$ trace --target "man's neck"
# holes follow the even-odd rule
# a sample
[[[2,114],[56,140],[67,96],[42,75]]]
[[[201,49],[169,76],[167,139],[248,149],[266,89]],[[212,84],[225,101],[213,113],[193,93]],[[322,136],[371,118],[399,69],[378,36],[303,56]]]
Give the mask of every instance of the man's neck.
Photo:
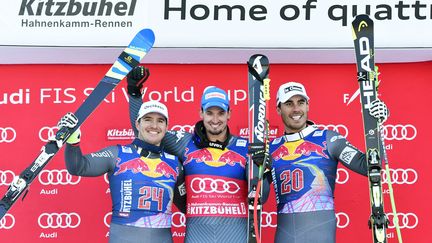
[[[208,132],[207,131],[206,135],[209,141],[214,142],[218,141],[220,142],[224,142],[227,138],[227,132],[225,131],[226,132],[222,132],[222,133],[217,135],[211,134]]]
[[[298,129],[293,129],[286,127],[285,128],[285,134],[291,134],[300,132],[307,127],[307,124],[305,124],[302,128]]]

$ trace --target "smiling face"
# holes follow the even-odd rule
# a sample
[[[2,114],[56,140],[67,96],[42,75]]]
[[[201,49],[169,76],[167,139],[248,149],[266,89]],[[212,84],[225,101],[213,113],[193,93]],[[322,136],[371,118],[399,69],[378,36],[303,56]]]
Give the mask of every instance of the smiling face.
[[[138,138],[150,144],[154,145],[159,146],[167,130],[167,119],[162,115],[158,113],[149,113],[140,118],[136,123],[136,127],[139,133]]]
[[[214,106],[200,112],[200,117],[202,118],[204,126],[206,130],[207,136],[210,141],[225,141],[227,136],[227,123],[230,118],[230,110],[226,111],[219,107]]]
[[[307,100],[303,96],[299,95],[295,95],[285,102],[280,104],[277,108],[278,113],[281,117],[284,124],[285,132],[288,133],[294,133],[300,131],[306,127],[306,122],[308,118],[309,104]]]

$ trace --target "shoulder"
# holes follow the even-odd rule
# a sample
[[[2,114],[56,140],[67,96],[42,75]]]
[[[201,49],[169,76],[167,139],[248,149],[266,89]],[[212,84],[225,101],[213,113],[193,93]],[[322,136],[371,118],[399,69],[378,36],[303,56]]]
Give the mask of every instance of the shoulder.
[[[233,145],[237,147],[246,147],[247,149],[248,145],[248,140],[244,138],[237,136],[231,135],[230,140],[228,144],[229,145]]]
[[[183,130],[178,131],[176,130],[168,130],[166,134],[164,139],[169,141],[172,142],[176,142],[176,143],[182,140],[191,140],[193,135],[191,133],[183,131]]]
[[[285,141],[285,136],[279,136],[281,137],[277,137],[273,139],[270,143],[270,146],[275,146],[281,143],[284,143]]]

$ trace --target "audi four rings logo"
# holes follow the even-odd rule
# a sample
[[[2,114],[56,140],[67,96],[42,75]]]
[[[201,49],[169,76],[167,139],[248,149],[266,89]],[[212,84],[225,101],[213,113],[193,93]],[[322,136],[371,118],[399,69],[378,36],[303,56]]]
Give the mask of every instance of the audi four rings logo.
[[[411,229],[415,228],[418,224],[418,218],[416,214],[412,213],[397,213],[398,222],[401,229],[405,228],[410,229]],[[392,213],[388,213],[387,215],[390,223],[388,228],[390,229],[395,228],[395,225],[393,223],[394,218],[394,214]]]
[[[39,136],[40,140],[44,142],[48,142],[49,140],[49,138],[54,137],[57,131],[58,131],[58,127],[51,127],[43,126],[39,131]]]
[[[332,130],[339,133],[341,135],[346,138],[347,136],[348,138],[348,133],[349,133],[348,129],[345,125],[339,124],[337,125],[329,124],[325,125],[321,124],[316,126],[323,129]]]
[[[10,143],[14,141],[16,137],[16,132],[14,128],[10,127],[0,127],[0,143]]]
[[[240,186],[236,183],[232,181],[226,181],[222,179],[202,178],[193,178],[190,186],[193,192],[198,193],[226,193],[233,194],[237,193],[240,189]]]
[[[76,213],[72,212],[73,213],[42,213],[38,218],[38,223],[41,228],[45,229],[50,228],[54,229],[61,228],[63,229],[68,228],[77,228],[80,224],[81,220],[80,216]]]
[[[60,170],[55,169],[53,170],[42,170],[38,176],[39,182],[43,185],[74,185],[78,184],[81,178],[81,177],[77,176],[73,176],[66,171],[68,170],[64,169]]]
[[[173,212],[171,219],[172,217],[172,226],[178,228],[187,226],[186,225],[186,218],[185,214],[184,214],[180,212],[175,212],[174,214]]]
[[[349,174],[347,170],[343,168],[338,168],[337,171],[336,183],[340,184],[344,184],[348,182],[349,178]]]
[[[13,172],[9,170],[4,170],[6,171],[0,171],[0,186],[3,185],[9,186],[12,182],[15,176],[14,172]]]
[[[416,127],[411,124],[401,125],[402,124],[398,124],[396,125],[385,125],[383,129],[383,135],[384,139],[389,140],[399,140],[397,141],[404,140],[413,140],[415,137],[416,139],[417,131]]]
[[[172,126],[171,130],[180,131],[184,131],[189,133],[193,133],[194,129],[194,125],[175,125],[173,126]]]
[[[397,169],[389,169],[390,173],[391,180],[389,181],[393,184],[409,184],[409,185],[413,184],[417,181],[418,177],[418,176],[417,172],[413,169],[409,168],[407,169],[403,169],[399,168]],[[387,183],[388,177],[387,179],[387,174],[383,169],[382,174],[382,183]]]
[[[5,216],[0,220],[0,229],[8,229],[6,230],[13,228],[15,224],[15,219],[13,215],[7,213],[7,214],[3,215]]]
[[[109,227],[108,228],[110,227],[110,223],[111,219],[110,216],[112,216],[112,212],[108,212],[104,217],[104,222],[105,226]]]

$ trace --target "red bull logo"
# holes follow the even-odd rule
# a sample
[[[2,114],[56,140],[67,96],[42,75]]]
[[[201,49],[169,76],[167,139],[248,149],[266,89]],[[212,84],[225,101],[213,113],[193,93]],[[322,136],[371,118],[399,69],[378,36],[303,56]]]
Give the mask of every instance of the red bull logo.
[[[120,168],[113,174],[117,175],[127,172],[125,171],[130,171],[135,174],[137,173],[141,173],[145,175],[150,177],[157,178],[163,176],[167,178],[171,178],[176,179],[178,174],[178,167],[174,168],[164,161],[159,158],[153,158],[153,159],[141,157],[142,158],[136,158],[126,161],[122,163],[118,162],[116,167]]]
[[[167,178],[173,177],[173,179],[176,179],[178,174],[178,167],[176,167],[176,170],[175,170],[165,162],[163,161],[161,161],[161,162],[157,164],[155,169],[154,172],[164,175]]]
[[[183,165],[185,165],[193,161],[197,163],[204,163],[210,166],[214,167],[218,167],[227,165],[234,166],[238,163],[241,167],[245,168],[246,164],[246,158],[238,153],[234,151],[226,149],[222,150],[214,148],[205,148],[199,150],[193,151],[190,153],[186,154],[186,159]]]
[[[213,161],[213,156],[211,152],[206,148],[202,149],[201,149],[193,151],[190,153],[186,154],[186,158],[187,157],[183,164],[184,165],[188,164],[189,163],[193,160],[194,160],[198,163],[204,162],[207,161]],[[185,149],[188,150],[188,148]]]
[[[231,150],[228,150],[228,151],[224,153],[220,156],[219,161],[227,164],[231,166],[235,166],[233,165],[238,164],[242,167],[245,168],[246,164],[246,158],[235,152]]]
[[[294,154],[302,154],[307,156],[311,155],[312,152],[314,152],[323,157],[328,158],[330,158],[325,154],[324,150],[326,150],[326,142],[322,142],[324,146],[320,146],[314,143],[307,141],[305,141],[299,145],[294,152]]]
[[[282,145],[276,149],[272,154],[272,156],[273,160],[277,161],[283,158],[284,157],[289,156],[290,154],[290,153],[287,147],[283,145]]]
[[[149,171],[149,167],[147,163],[139,158],[134,158],[134,159],[124,162],[120,164],[120,162],[117,163],[117,167],[120,168],[113,174],[116,175],[121,174],[127,171],[132,171],[132,173],[137,174],[135,173],[140,173],[145,171]]]
[[[283,144],[280,146],[271,154],[274,161],[277,161],[281,159],[288,160],[293,160],[303,155],[308,156],[312,154],[313,153],[315,153],[325,158],[329,158],[324,151],[326,150],[326,144],[327,143],[323,142],[324,147],[317,144],[308,141],[300,140],[299,141],[287,143]]]

